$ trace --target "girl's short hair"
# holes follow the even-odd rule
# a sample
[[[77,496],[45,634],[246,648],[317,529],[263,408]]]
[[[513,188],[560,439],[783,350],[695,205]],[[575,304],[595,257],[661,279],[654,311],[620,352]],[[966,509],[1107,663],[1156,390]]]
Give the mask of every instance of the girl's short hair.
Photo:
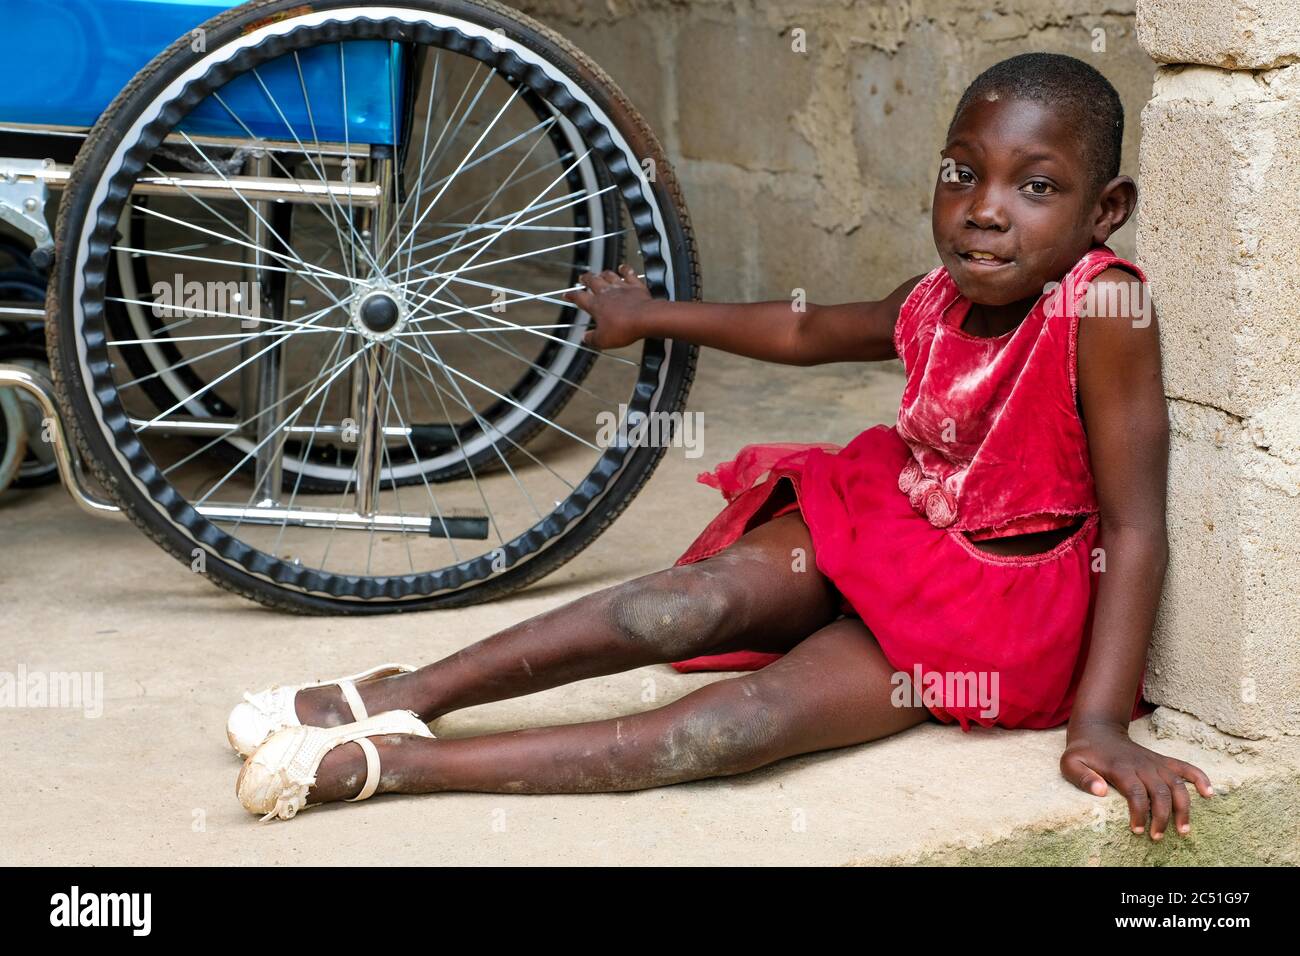
[[[1084,147],[1085,159],[1093,170],[1092,186],[1098,188],[1119,174],[1124,120],[1123,103],[1112,84],[1095,68],[1083,61],[1067,55],[1035,52],[1017,55],[999,62],[984,71],[968,86],[958,103],[948,129],[949,136],[966,106],[975,99],[1004,97],[1028,99],[1059,111],[1079,131]]]

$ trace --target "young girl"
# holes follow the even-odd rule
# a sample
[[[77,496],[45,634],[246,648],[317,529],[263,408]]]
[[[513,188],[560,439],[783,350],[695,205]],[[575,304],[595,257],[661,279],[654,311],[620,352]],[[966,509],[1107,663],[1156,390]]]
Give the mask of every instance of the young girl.
[[[1133,214],[1137,187],[1119,171],[1123,110],[1115,89],[1093,68],[1071,57],[1032,53],[1001,62],[980,75],[962,96],[948,132],[934,189],[932,227],[941,267],[907,280],[881,301],[793,309],[788,301],[740,305],[655,300],[630,267],[582,278],[584,290],[566,294],[595,320],[585,342],[609,350],[649,337],[677,338],[763,360],[798,366],[901,358],[908,375],[896,425],[870,427],[842,449],[828,443],[751,445],[701,480],[721,490],[729,503],[671,568],[617,585],[515,625],[420,670],[394,667],[323,684],[282,686],[250,696],[232,714],[227,734],[247,759],[236,786],[251,812],[288,818],[305,805],[391,792],[471,791],[545,793],[633,790],[749,771],[789,756],[876,740],[929,720],[1017,728],[1068,726],[1060,770],[1075,786],[1101,797],[1114,785],[1128,800],[1131,830],[1161,839],[1172,816],[1181,835],[1190,831],[1188,781],[1206,798],[1214,793],[1205,772],[1132,742],[1126,726],[1142,713],[1142,675],[1167,559],[1165,499],[1168,430],[1157,329],[1138,267],[1115,256],[1104,243]],[[606,720],[455,739],[434,739],[424,724],[453,710],[656,663],[677,668],[753,671],[711,684],[657,709]]]

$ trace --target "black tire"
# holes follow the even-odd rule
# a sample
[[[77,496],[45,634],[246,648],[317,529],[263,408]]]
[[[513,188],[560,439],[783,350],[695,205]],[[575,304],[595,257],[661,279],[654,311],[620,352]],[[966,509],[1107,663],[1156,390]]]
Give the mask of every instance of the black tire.
[[[267,605],[300,612],[365,614],[467,605],[497,598],[546,576],[590,544],[640,491],[665,451],[662,444],[606,451],[577,494],[514,540],[521,547],[501,569],[486,555],[435,572],[377,577],[335,574],[292,564],[248,546],[197,512],[143,450],[114,391],[104,339],[103,291],[108,250],[123,201],[154,145],[202,96],[198,85],[211,77],[219,84],[232,71],[220,64],[198,79],[187,80],[178,100],[142,126],[140,142],[122,143],[149,105],[208,53],[194,53],[188,35],[157,56],[109,106],[82,147],[58,214],[56,272],[47,305],[47,340],[58,400],[78,446],[105,489],[131,519],[178,560],[190,566],[198,550],[204,551],[205,575],[216,584]],[[355,1],[321,0],[307,9],[297,0],[259,0],[228,11],[205,23],[206,51],[217,51],[254,30],[285,31],[275,42],[281,44],[341,27],[296,24],[303,15],[352,17],[348,37],[408,38],[403,29],[433,37],[510,75],[524,77],[600,148],[629,208],[646,263],[646,280],[655,295],[683,300],[700,298],[698,255],[679,185],[655,135],[610,78],[559,34],[493,0],[405,0],[402,8],[453,17],[473,30],[369,18]],[[646,340],[636,396],[644,396],[647,410],[672,413],[683,410],[694,374],[697,348],[681,341]],[[580,91],[610,123],[635,158],[632,163],[572,89]],[[485,30],[500,32],[512,44],[500,51],[482,37]],[[631,167],[652,159],[655,175],[647,182]],[[559,81],[530,61],[535,57],[563,74]],[[238,52],[246,62],[263,52],[261,47]],[[113,173],[105,168],[115,157],[122,161]],[[107,172],[105,194],[95,196]]]

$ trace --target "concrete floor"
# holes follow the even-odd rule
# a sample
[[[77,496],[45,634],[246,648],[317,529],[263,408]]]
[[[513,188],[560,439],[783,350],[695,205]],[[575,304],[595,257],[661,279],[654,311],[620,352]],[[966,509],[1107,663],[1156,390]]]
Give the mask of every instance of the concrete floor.
[[[0,864],[587,864],[738,863],[843,864],[926,859],[1064,828],[1083,833],[1052,861],[1084,863],[1110,859],[1117,844],[1129,853],[1188,854],[1186,846],[1156,846],[1126,833],[1122,798],[1083,795],[1058,775],[1064,730],[1005,732],[927,725],[883,741],[797,758],[742,776],[628,793],[568,795],[447,794],[379,797],[363,805],[333,804],[261,827],[234,798],[239,761],[225,744],[224,719],[244,689],[361,669],[383,660],[427,663],[523,618],[622,580],[668,566],[723,504],[718,493],[693,479],[756,440],[847,441],[866,426],[893,419],[903,380],[894,369],[843,365],[789,370],[712,352],[704,354],[691,408],[705,412],[704,457],[690,459],[671,448],[648,487],[603,537],[559,572],[524,592],[487,606],[361,620],[304,618],[269,611],[213,587],[161,552],[129,523],[86,519],[59,488],[0,495],[0,601],[5,625],[0,670],[102,671],[105,697],[102,716],[48,708],[0,708],[0,761],[8,784],[0,798]],[[603,718],[659,705],[727,674],[677,674],[666,663],[453,713],[440,722],[439,733],[454,736]],[[1151,746],[1196,762],[1226,787],[1247,773],[1238,755],[1203,752],[1186,740],[1169,739]],[[647,680],[653,681],[657,704],[642,702]],[[1151,737],[1150,717],[1133,731],[1141,739]],[[1204,810],[1194,799],[1193,827]]]

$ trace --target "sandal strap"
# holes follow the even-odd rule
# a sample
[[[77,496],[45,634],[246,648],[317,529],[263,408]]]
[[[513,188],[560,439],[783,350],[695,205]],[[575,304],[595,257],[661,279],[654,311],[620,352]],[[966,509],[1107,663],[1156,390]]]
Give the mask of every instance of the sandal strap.
[[[323,686],[346,680],[358,683],[402,673],[409,673],[417,669],[413,666],[392,662],[377,665],[357,673],[330,680],[325,680],[301,686]]]
[[[365,784],[359,794],[353,798],[348,798],[346,802],[356,802],[368,799],[377,791],[381,776],[379,755],[375,746],[368,738],[360,737],[354,741],[361,746],[366,758],[367,768],[367,775]]]
[[[339,681],[337,685],[341,689],[342,694],[352,711],[352,722],[366,719],[369,715],[353,681],[349,679],[344,679]]]

